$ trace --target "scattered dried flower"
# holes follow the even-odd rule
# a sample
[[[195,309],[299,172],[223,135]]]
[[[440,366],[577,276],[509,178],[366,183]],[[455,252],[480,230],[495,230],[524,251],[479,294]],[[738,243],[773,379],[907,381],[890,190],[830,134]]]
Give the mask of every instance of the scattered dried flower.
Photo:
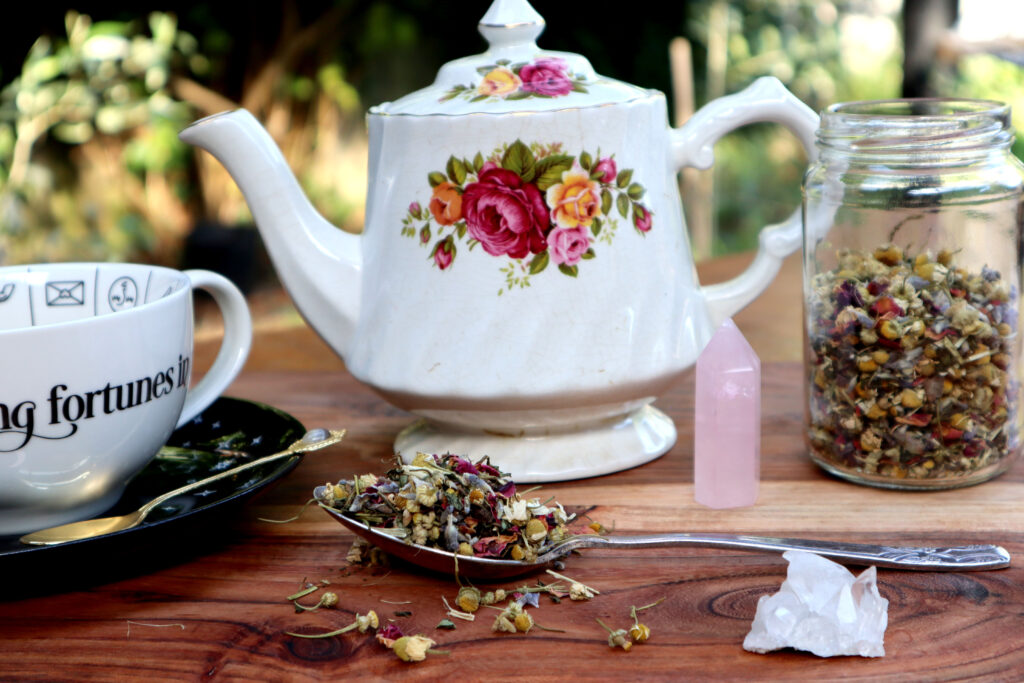
[[[599,619],[595,620],[609,633],[608,644],[610,648],[619,647],[628,652],[632,647],[632,643],[627,632],[623,629],[613,630],[605,624]]]
[[[596,595],[600,594],[599,591],[579,582],[550,570],[546,570],[548,574],[569,582],[569,595],[570,599],[575,601],[590,600]]]
[[[391,648],[395,641],[402,637],[404,634],[396,624],[390,622],[383,627],[379,627],[375,636],[377,641],[386,647]]]
[[[533,627],[534,622],[530,614],[524,610],[515,617],[514,622],[513,622],[517,631],[527,633]]]
[[[632,640],[637,643],[642,643],[647,641],[650,636],[650,628],[643,624],[637,622],[629,629],[629,635]]]
[[[663,602],[665,598],[661,598],[654,602],[640,607],[631,606],[630,614],[635,624],[630,628],[629,633],[632,640],[637,643],[644,643],[650,638],[651,632],[649,627],[639,622],[638,616],[638,612],[652,608]]]
[[[420,635],[404,636],[397,639],[393,644],[391,648],[399,659],[406,662],[413,662],[425,660],[428,653],[436,642],[430,638]]]
[[[479,609],[481,602],[481,594],[479,590],[472,586],[462,586],[459,591],[456,600],[456,605],[466,612],[470,613],[475,612]]]
[[[492,632],[506,632],[513,633],[518,632],[514,623],[505,613],[499,614],[492,626]]]

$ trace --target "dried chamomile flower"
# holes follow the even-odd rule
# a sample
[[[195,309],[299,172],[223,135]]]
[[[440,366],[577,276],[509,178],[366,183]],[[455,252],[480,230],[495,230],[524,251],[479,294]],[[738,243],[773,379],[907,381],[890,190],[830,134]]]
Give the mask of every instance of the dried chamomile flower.
[[[518,631],[513,620],[503,612],[497,616],[492,626],[492,632],[503,632],[514,633]]]
[[[399,659],[406,662],[413,662],[425,660],[428,653],[436,642],[428,637],[420,635],[403,636],[396,640],[391,648]]]
[[[474,621],[476,616],[472,613],[466,612],[461,612],[452,608],[449,604],[446,598],[442,595],[442,601],[447,611],[447,616],[462,619],[468,621]]]
[[[569,582],[569,596],[571,600],[577,601],[590,600],[600,592],[579,582],[557,573],[551,570],[546,570],[548,574]]]
[[[479,590],[472,586],[462,586],[459,591],[456,600],[456,605],[466,612],[470,613],[475,612],[479,609],[481,602],[481,594]]]
[[[609,633],[608,644],[611,648],[619,647],[628,652],[632,647],[633,644],[626,630],[621,629],[617,630],[613,630],[605,624],[599,619],[595,620]]]
[[[379,620],[375,611],[371,610],[364,616],[356,615],[356,624],[360,633],[364,633],[371,628],[376,629],[379,625]]]
[[[665,598],[661,598],[653,603],[639,607],[631,606],[631,616],[634,621],[634,625],[630,628],[629,633],[632,640],[637,643],[642,643],[647,641],[650,637],[651,631],[649,627],[639,622],[638,616],[638,612],[652,608],[663,602]]]
[[[513,622],[517,631],[527,633],[534,626],[534,621],[530,614],[524,610],[515,617],[514,622]]]
[[[637,643],[642,643],[647,641],[650,636],[650,628],[642,623],[636,622],[629,630],[629,635],[632,640]]]

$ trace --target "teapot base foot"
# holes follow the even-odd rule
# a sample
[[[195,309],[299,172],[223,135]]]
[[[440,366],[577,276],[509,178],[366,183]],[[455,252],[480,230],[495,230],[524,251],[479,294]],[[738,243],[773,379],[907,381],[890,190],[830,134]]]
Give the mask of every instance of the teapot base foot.
[[[401,431],[395,440],[395,451],[408,463],[420,452],[432,454],[453,453],[476,460],[487,455],[493,464],[509,474],[516,483],[536,483],[572,480],[598,476],[631,468],[651,461],[668,451],[676,442],[676,429],[671,419],[661,411],[647,404],[626,415],[581,425],[576,430],[564,429],[549,433],[530,432],[517,435],[486,430],[472,431],[428,419],[420,419]]]

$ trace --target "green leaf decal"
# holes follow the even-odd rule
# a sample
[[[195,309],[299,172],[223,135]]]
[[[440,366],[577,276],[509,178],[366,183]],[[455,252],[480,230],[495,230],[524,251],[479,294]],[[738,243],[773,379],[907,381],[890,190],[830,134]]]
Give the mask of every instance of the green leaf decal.
[[[603,224],[600,218],[595,217],[591,224],[591,231],[594,237],[599,237]]]
[[[531,261],[529,267],[529,271],[531,274],[535,274],[539,273],[545,269],[549,263],[549,255],[547,251],[541,253],[536,255]]]
[[[508,149],[503,156],[501,164],[503,168],[517,173],[525,182],[529,182],[533,180],[535,176],[535,159],[528,146],[521,141],[517,139]]]
[[[561,182],[562,174],[567,170],[571,169],[574,158],[573,156],[556,154],[544,158],[536,163],[535,168],[536,185],[542,192],[546,192],[551,186]]]
[[[587,94],[588,90],[581,84],[577,82],[573,82],[572,91],[580,93]]]
[[[619,188],[626,188],[629,184],[631,180],[633,172],[632,169],[627,169],[620,171],[616,179],[616,183]]]
[[[447,174],[450,179],[458,185],[462,185],[464,183],[467,174],[465,165],[463,161],[452,156],[448,160],[446,167]]]
[[[645,192],[645,188],[638,183],[632,183],[628,188],[626,192],[629,197],[635,201],[640,200],[643,196]]]
[[[496,65],[487,65],[476,68],[476,71],[480,74],[485,76],[494,69]]]
[[[626,218],[628,215],[630,204],[629,198],[624,194],[620,194],[617,198],[616,202],[617,210],[621,217]]]
[[[521,100],[526,99],[534,95],[528,91],[524,91],[520,90],[513,93],[505,97],[506,100]]]
[[[467,229],[466,223],[463,221],[461,221],[454,226],[457,234],[460,239],[462,239],[465,237]]]
[[[446,177],[444,173],[434,171],[428,174],[428,180],[431,187],[436,187],[442,183],[446,182]]]
[[[590,171],[593,166],[593,158],[588,152],[584,151],[579,158],[580,165],[584,170]]]
[[[601,191],[601,206],[603,215],[609,215],[612,208],[613,200],[611,191],[606,188]]]
[[[481,153],[479,151],[473,159],[472,165],[474,172],[479,173],[482,168],[484,164],[484,160]]]
[[[572,265],[560,264],[558,267],[559,271],[568,276],[576,278],[578,274],[578,268],[576,265]]]
[[[594,252],[593,248],[588,248],[587,251],[580,257],[584,260],[588,260],[592,259],[596,257],[596,253]]]

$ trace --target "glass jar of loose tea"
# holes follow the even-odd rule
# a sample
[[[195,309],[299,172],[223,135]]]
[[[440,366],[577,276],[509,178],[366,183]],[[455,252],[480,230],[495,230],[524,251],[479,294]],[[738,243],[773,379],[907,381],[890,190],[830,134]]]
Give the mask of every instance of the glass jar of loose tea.
[[[940,489],[976,484],[1006,471],[1020,452],[1022,426],[1020,308],[1024,167],[1009,150],[1014,139],[1008,106],[991,101],[928,99],[835,104],[822,114],[817,143],[820,159],[809,169],[804,182],[804,249],[806,410],[807,442],[812,460],[829,472],[857,483],[900,489]]]

